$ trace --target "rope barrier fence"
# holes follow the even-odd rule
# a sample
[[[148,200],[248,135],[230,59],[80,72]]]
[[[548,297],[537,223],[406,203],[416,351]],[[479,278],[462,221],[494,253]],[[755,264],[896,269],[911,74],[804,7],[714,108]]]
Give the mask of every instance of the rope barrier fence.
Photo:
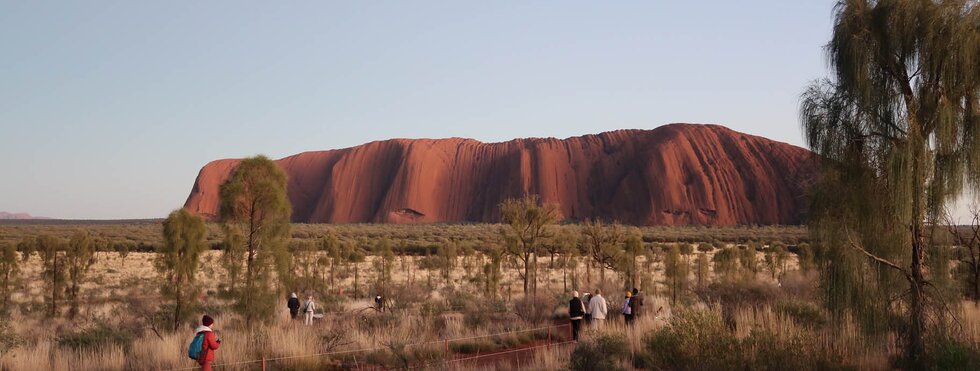
[[[548,331],[547,343],[526,348],[512,349],[495,352],[491,352],[474,356],[463,357],[428,363],[426,365],[446,363],[464,362],[492,356],[504,355],[519,352],[539,349],[543,347],[562,346],[575,342],[570,340],[554,343],[551,329],[564,329],[570,333],[571,329],[570,324],[565,324],[548,326],[483,335],[437,340],[415,343],[405,344],[403,349],[435,344],[441,344],[445,347],[445,351],[448,357],[449,351],[449,344],[463,341],[498,337],[538,331]],[[296,359],[318,357],[328,357],[340,355],[354,355],[356,365],[356,354],[390,349],[382,346],[376,347],[298,355],[274,357],[224,363],[216,363],[211,366],[217,368],[224,368],[262,363],[263,367],[268,363]],[[197,370],[200,366],[166,369],[165,371]]]

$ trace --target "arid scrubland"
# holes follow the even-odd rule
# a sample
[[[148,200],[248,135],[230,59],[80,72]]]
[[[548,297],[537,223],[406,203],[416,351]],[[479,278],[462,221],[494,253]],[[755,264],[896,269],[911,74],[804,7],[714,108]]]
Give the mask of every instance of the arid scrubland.
[[[294,280],[277,292],[273,318],[248,327],[227,295],[228,275],[221,262],[222,251],[212,250],[203,253],[195,279],[201,289],[194,310],[175,332],[167,326],[173,307],[159,292],[163,280],[153,265],[158,253],[119,251],[111,246],[132,242],[142,233],[149,245],[155,224],[84,226],[72,225],[0,226],[5,242],[33,235],[71,236],[76,229],[88,229],[105,251],[96,251],[88,275],[81,284],[78,314],[69,319],[67,298],[56,299],[57,313],[51,316],[42,259],[37,253],[20,262],[2,330],[0,367],[11,370],[56,369],[173,369],[195,367],[185,354],[193,326],[203,312],[215,317],[223,344],[218,354],[219,369],[260,369],[263,357],[269,369],[421,368],[426,369],[726,369],[738,364],[753,369],[785,369],[787,364],[800,369],[887,369],[899,351],[893,334],[868,334],[850,317],[837,318],[822,307],[817,264],[799,227],[711,228],[622,228],[622,233],[639,235],[642,242],[633,262],[619,264],[603,273],[581,238],[582,225],[554,226],[532,263],[530,293],[523,295],[522,264],[513,255],[497,253],[500,274],[494,274],[494,249],[504,244],[499,225],[353,225],[348,226],[294,225],[290,247]],[[571,344],[566,312],[571,290],[592,291],[601,287],[611,310],[606,326],[596,331],[587,324],[581,342]],[[294,289],[302,297],[312,293],[327,315],[310,327],[289,318],[284,299]],[[625,326],[619,313],[628,282],[635,282],[645,297],[644,309],[633,326]],[[962,305],[960,340],[975,347],[980,338],[980,310],[970,303]],[[325,247],[329,238],[358,251],[362,258],[333,260]],[[385,312],[374,310],[373,296],[384,294]],[[557,240],[570,245],[551,256],[547,248]],[[386,245],[397,253],[385,256]]]

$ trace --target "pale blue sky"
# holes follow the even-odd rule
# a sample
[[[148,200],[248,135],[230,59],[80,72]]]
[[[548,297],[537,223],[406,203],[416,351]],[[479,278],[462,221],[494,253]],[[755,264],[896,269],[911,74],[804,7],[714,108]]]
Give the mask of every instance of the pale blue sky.
[[[468,137],[490,142],[530,136],[565,137],[625,128],[652,128],[671,122],[719,123],[741,131],[799,145],[802,141],[797,114],[800,93],[808,82],[827,73],[821,46],[829,39],[833,1],[444,1],[251,2],[235,1],[115,1],[56,2],[0,0],[0,185],[0,209],[61,218],[154,218],[182,205],[201,166],[213,159],[265,154],[277,158],[304,151],[339,148],[392,137]]]

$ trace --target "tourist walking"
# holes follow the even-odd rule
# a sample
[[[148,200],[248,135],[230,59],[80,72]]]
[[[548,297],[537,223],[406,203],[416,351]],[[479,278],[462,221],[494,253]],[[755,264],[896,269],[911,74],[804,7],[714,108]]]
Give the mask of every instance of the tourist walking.
[[[305,318],[304,325],[312,325],[316,306],[312,295],[309,295],[304,305],[303,310],[305,314]]]
[[[602,327],[606,318],[608,309],[606,301],[601,294],[601,289],[596,289],[594,294],[590,300],[589,310],[592,318],[593,327],[597,329]]]
[[[296,319],[300,308],[300,302],[296,293],[294,291],[290,296],[287,301],[287,307],[289,308],[290,314],[292,319]]]
[[[221,339],[218,339],[213,329],[214,320],[209,315],[204,315],[202,319],[202,325],[197,327],[195,330],[195,334],[203,334],[203,340],[201,350],[197,358],[198,363],[201,365],[203,371],[212,371],[212,366],[211,365],[217,356],[215,354],[221,343]]]
[[[573,291],[573,298],[569,302],[569,313],[572,331],[573,339],[577,341],[581,323],[585,313],[585,304],[580,300],[578,291]]]
[[[622,313],[624,316],[624,321],[626,325],[632,325],[633,316],[632,311],[632,307],[633,305],[631,300],[632,292],[627,291],[625,297],[622,309]]]

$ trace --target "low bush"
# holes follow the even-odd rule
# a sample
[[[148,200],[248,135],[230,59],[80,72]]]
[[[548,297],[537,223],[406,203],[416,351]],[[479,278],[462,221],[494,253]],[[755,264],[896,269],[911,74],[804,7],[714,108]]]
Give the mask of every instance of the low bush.
[[[0,355],[7,353],[11,349],[23,344],[24,340],[15,333],[11,328],[8,320],[0,320]]]
[[[785,315],[792,319],[796,324],[810,328],[821,328],[827,323],[827,319],[822,309],[815,303],[797,300],[779,301],[773,308],[775,312]]]
[[[708,303],[716,303],[729,308],[736,308],[753,306],[756,307],[776,302],[779,298],[781,293],[779,289],[776,285],[766,282],[751,280],[743,280],[741,281],[725,281],[712,283],[706,287],[697,291],[702,300]]]
[[[74,332],[67,333],[57,338],[57,343],[59,346],[66,347],[77,350],[98,348],[110,345],[116,345],[126,349],[130,349],[134,338],[134,332],[128,328],[120,328],[109,325],[103,322],[98,322],[91,327]]]
[[[603,335],[592,340],[579,343],[572,352],[569,362],[569,369],[574,371],[609,370],[622,370],[626,369],[622,365],[629,357],[629,348],[625,337],[618,335]]]
[[[546,321],[550,319],[555,309],[555,303],[553,299],[545,295],[531,296],[530,295],[519,299],[514,302],[514,311],[516,315],[529,324],[538,324]]]
[[[938,337],[929,342],[927,349],[927,353],[924,360],[924,366],[916,367],[921,369],[940,370],[976,370],[980,362],[980,350],[976,346],[972,346],[948,337]]]
[[[400,320],[399,316],[391,313],[376,313],[372,311],[367,314],[358,317],[356,322],[357,326],[360,331],[369,332],[385,327],[390,327],[396,325]]]
[[[742,355],[739,351],[738,339],[732,334],[720,316],[710,311],[683,311],[676,314],[668,325],[645,338],[645,352],[636,357],[636,367],[654,369],[697,370],[717,370],[736,369],[735,365],[743,364]]]
[[[730,370],[735,369],[758,370],[845,370],[853,368],[844,364],[840,355],[831,351],[812,333],[793,335],[778,335],[764,331],[753,331],[749,337],[740,340],[732,333],[719,315],[711,311],[687,311],[676,314],[670,324],[645,338],[645,351],[634,359],[637,368],[681,370]]]
[[[450,351],[458,353],[465,354],[485,353],[493,351],[497,349],[498,345],[492,341],[488,340],[475,340],[477,341],[455,342],[449,344]]]

